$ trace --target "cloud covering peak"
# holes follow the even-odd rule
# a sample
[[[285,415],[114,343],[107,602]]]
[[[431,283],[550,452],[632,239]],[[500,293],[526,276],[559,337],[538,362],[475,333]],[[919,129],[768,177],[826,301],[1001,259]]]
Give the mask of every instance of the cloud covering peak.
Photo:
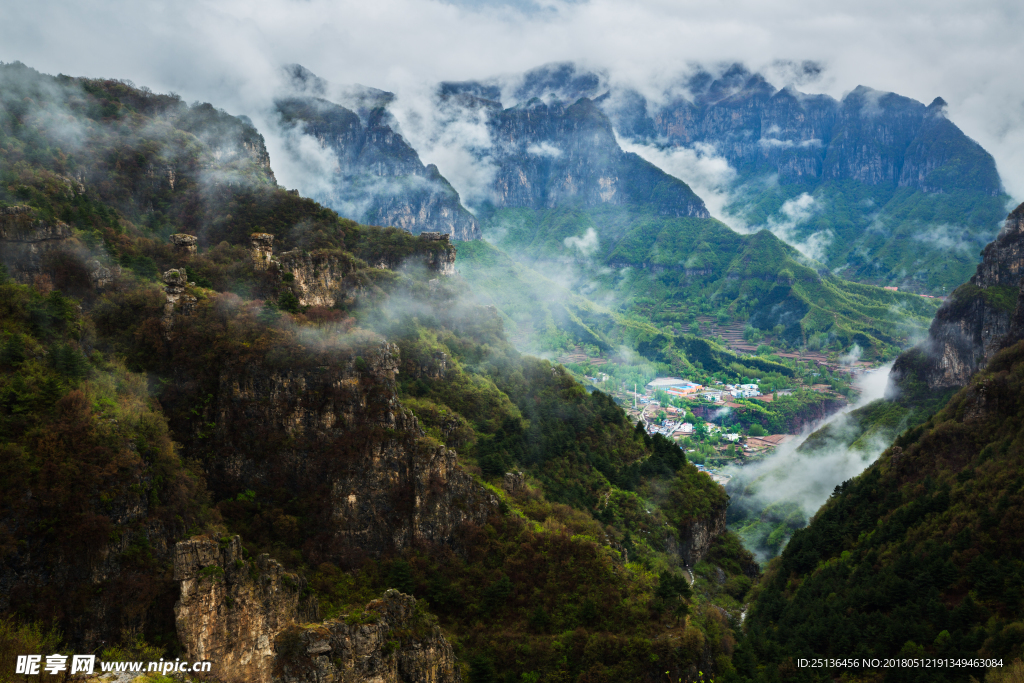
[[[788,84],[838,97],[862,83],[927,102],[940,95],[947,104],[948,117],[995,156],[1008,190],[1017,201],[1024,199],[1024,85],[1015,72],[1024,59],[1024,43],[1018,39],[1024,24],[1024,6],[1012,0],[985,0],[981,2],[846,0],[825,6],[806,0],[728,0],[721,3],[606,0],[491,0],[483,2],[420,0],[381,0],[371,3],[336,0],[268,0],[261,2],[191,0],[139,3],[122,0],[40,0],[33,3],[7,3],[0,27],[0,61],[19,60],[44,72],[129,79],[157,90],[178,92],[188,100],[208,100],[235,113],[253,114],[281,86],[283,64],[300,63],[332,83],[361,83],[405,96],[429,83],[485,78],[501,73],[523,73],[543,63],[571,61],[606,75],[610,83],[631,85],[645,94],[664,93],[694,63],[742,62],[780,86]]]

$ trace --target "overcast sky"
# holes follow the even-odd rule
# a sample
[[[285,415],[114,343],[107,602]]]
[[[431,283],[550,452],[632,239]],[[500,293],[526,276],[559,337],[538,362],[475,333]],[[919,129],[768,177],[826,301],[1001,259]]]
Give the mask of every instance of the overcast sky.
[[[522,71],[550,61],[572,60],[611,71],[613,78],[649,89],[667,82],[692,62],[742,61],[755,71],[779,60],[816,60],[827,66],[821,81],[801,84],[801,90],[840,96],[860,84],[909,96],[927,103],[939,95],[948,101],[950,118],[994,155],[1008,190],[1018,201],[1024,200],[1024,52],[1024,3],[1019,0],[840,0],[641,0],[440,2],[435,0],[177,0],[171,3],[130,0],[4,0],[0,5],[0,61],[20,61],[47,73],[125,78],[158,91],[175,91],[189,101],[204,99],[235,113],[245,113],[266,97],[279,65],[296,61],[335,83],[357,82],[397,92],[400,97],[437,80],[460,80]]]

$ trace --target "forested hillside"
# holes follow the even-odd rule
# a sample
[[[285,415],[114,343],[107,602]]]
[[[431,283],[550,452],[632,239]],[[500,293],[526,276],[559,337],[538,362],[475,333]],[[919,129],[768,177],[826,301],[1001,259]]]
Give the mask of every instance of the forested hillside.
[[[2,327],[3,571],[4,654],[18,641],[101,654],[101,659],[216,656],[240,668],[217,672],[226,680],[269,679],[310,665],[295,647],[305,635],[374,624],[384,634],[363,659],[332,658],[323,665],[375,676],[410,661],[446,680],[657,680],[666,670],[679,678],[712,668],[728,654],[756,566],[724,527],[725,494],[670,441],[638,431],[606,395],[588,392],[560,367],[515,352],[495,311],[476,305],[464,283],[452,277],[455,248],[442,237],[360,225],[276,185],[260,135],[246,121],[204,104],[191,105],[120,82],[45,76],[16,63],[1,67],[0,243],[4,262]],[[391,587],[417,598],[416,608],[387,592]]]
[[[997,659],[1007,666],[1021,654],[1021,552],[1017,545],[1021,502],[1019,435],[1024,408],[1020,403],[1024,348],[1018,343],[1001,353],[941,410],[922,425],[902,434],[867,472],[839,487],[808,528],[798,532],[765,577],[749,619],[748,635],[733,660],[740,675],[751,680],[771,680],[787,670],[794,680],[830,680],[844,669],[850,680],[943,680],[960,681],[986,667],[973,665],[921,670],[833,667],[815,671],[795,668],[799,657]]]
[[[840,485],[806,529],[798,530],[761,582],[745,640],[733,660],[742,679],[769,680],[785,670],[808,680],[829,680],[837,671],[795,671],[793,662],[808,655],[862,658],[937,658],[971,662],[924,670],[838,665],[853,680],[962,680],[995,666],[995,673],[1021,657],[1021,570],[1015,530],[1020,508],[1019,439],[1024,412],[1020,382],[1024,361],[1019,244],[1023,234],[1020,207],[1009,214],[997,239],[986,247],[976,274],[941,307],[925,342],[901,355],[893,367],[890,395],[853,413],[847,423],[812,434],[801,449],[864,448],[866,443],[896,439],[865,473]]]

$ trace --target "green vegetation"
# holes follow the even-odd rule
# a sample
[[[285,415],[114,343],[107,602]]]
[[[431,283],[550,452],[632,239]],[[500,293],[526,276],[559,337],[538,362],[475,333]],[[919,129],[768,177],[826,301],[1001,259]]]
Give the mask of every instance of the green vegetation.
[[[804,656],[884,657],[981,657],[1002,659],[1006,666],[1020,654],[1024,639],[1020,618],[1024,586],[1019,535],[1011,531],[1021,524],[1021,458],[1019,433],[1024,426],[1024,345],[1018,344],[998,354],[980,374],[925,423],[905,431],[867,472],[841,485],[807,528],[796,532],[780,558],[772,562],[749,620],[749,632],[733,659],[741,680],[773,680],[792,658]],[[971,669],[935,669],[925,672],[901,671],[895,680],[964,680]],[[794,680],[831,680],[839,671],[798,671]],[[876,680],[873,671],[847,671],[847,680]]]
[[[18,656],[29,654],[49,654],[61,652],[62,634],[55,629],[47,629],[40,626],[38,622],[20,623],[10,616],[0,618],[0,664],[3,680],[12,682]],[[41,670],[37,680],[44,681],[57,681],[62,677]]]
[[[924,192],[918,189],[880,184],[871,185],[851,180],[833,180],[816,185],[812,182],[762,183],[743,173],[737,183],[741,188],[725,211],[752,225],[767,225],[770,219],[781,220],[782,204],[806,193],[813,199],[816,210],[792,231],[792,239],[801,243],[817,233],[830,236],[822,242],[822,261],[847,278],[861,282],[891,285],[936,295],[947,294],[973,274],[980,249],[994,237],[1005,213],[1006,195],[993,195],[988,188],[1001,186],[998,176],[972,179],[963,172],[967,169],[995,174],[994,165],[980,158],[962,158],[963,154],[974,157],[988,156],[975,144],[961,145],[958,154],[949,155],[945,168],[931,171],[935,179],[927,181],[943,188],[939,191]]]
[[[86,561],[97,558],[113,537],[121,547],[110,559],[120,568],[101,581],[68,589],[52,583],[25,586],[11,595],[11,608],[25,619],[47,623],[54,618],[65,627],[90,613],[96,594],[109,592],[108,615],[112,622],[143,616],[177,587],[157,571],[158,563],[148,542],[148,530],[157,523],[178,534],[206,525],[211,517],[201,476],[182,463],[172,441],[165,417],[150,396],[145,377],[127,370],[122,362],[97,350],[83,353],[93,342],[90,322],[79,313],[75,301],[55,291],[44,296],[31,287],[6,281],[0,283],[0,504],[6,522],[0,538],[0,555],[14,557],[28,555],[55,566],[69,553]],[[141,511],[130,521],[114,524],[110,516],[125,508]],[[166,630],[168,619],[153,622]]]
[[[508,343],[500,316],[468,301],[461,283],[430,281],[431,273],[399,266],[443,247],[396,229],[361,226],[276,186],[251,125],[205,105],[186,106],[173,96],[157,96],[120,82],[44,77],[20,65],[4,65],[0,93],[0,202],[30,207],[30,221],[66,221],[74,235],[42,262],[33,285],[0,283],[0,498],[5,522],[0,542],[5,559],[67,567],[59,552],[82,558],[67,575],[12,589],[10,612],[29,627],[53,618],[73,644],[100,632],[122,652],[178,652],[172,615],[177,586],[168,566],[174,541],[200,533],[243,536],[246,558],[266,551],[305,579],[327,614],[359,622],[373,617],[357,610],[389,586],[413,593],[437,616],[477,681],[502,670],[521,680],[636,677],[665,669],[678,676],[708,658],[727,657],[755,566],[735,538],[719,537],[690,590],[678,554],[696,524],[711,525],[727,504],[723,491],[688,463],[679,446],[636,428],[608,395],[585,390],[563,367],[521,355]],[[448,546],[423,544],[380,557],[328,547],[330,477],[291,486],[284,476],[239,485],[224,474],[227,460],[247,448],[265,458],[298,451],[312,472],[329,472],[371,449],[400,444],[414,458],[445,445],[457,451],[460,465],[501,501],[499,511],[483,524],[466,524]],[[272,373],[317,372],[345,363],[369,402],[379,401],[390,417],[354,427],[328,444],[268,427],[256,415],[219,423],[224,378],[245,367]],[[271,233],[277,250],[336,263],[340,294],[333,307],[300,305],[295,275],[254,268],[248,243],[252,233]],[[769,359],[751,359],[746,366],[720,346],[693,339],[690,353],[701,363],[751,375],[765,369],[782,378],[789,369]],[[192,309],[165,325],[165,293],[156,278],[186,260]],[[383,338],[398,344],[401,369],[395,383],[371,369]],[[660,353],[673,353],[651,325],[626,321],[624,334]],[[102,291],[92,285],[86,264],[93,258],[121,268]],[[199,235],[198,255],[175,253],[167,238],[178,231]],[[523,485],[514,496],[498,488],[508,471],[524,471]],[[100,557],[113,566],[98,582],[91,572]],[[76,147],[64,146],[60,132],[77,125]],[[199,572],[206,581],[225,580],[217,566]],[[396,520],[407,500],[395,498]]]
[[[934,312],[936,301],[846,281],[820,272],[821,266],[804,258],[767,231],[743,237],[713,219],[669,218],[617,207],[589,209],[501,210],[483,217],[483,228],[512,259],[483,243],[460,244],[460,271],[480,296],[492,301],[523,336],[533,337],[538,350],[556,350],[589,343],[608,349],[624,343],[635,350],[642,341],[632,327],[683,336],[701,315],[748,322],[756,329],[774,331],[786,347],[805,347],[814,340],[841,351],[857,344],[868,357],[890,358],[906,340],[923,330]],[[586,254],[579,251],[572,240],[592,236]]]

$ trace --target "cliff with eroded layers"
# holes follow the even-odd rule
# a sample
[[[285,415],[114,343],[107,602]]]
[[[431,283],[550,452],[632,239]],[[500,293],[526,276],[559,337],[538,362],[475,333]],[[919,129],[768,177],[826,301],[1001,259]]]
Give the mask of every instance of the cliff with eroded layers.
[[[278,499],[286,492],[302,498],[307,521],[307,531],[319,548],[318,556],[335,561],[354,556],[378,555],[426,543],[452,544],[459,528],[468,523],[483,524],[497,509],[497,499],[473,481],[458,465],[455,452],[428,438],[415,417],[399,403],[395,380],[400,362],[397,347],[384,341],[328,356],[312,367],[270,369],[259,363],[226,363],[219,369],[212,395],[196,410],[182,410],[183,420],[171,422],[189,454],[208,459],[207,476],[211,488],[224,497],[252,489],[258,497],[271,490]],[[182,387],[194,383],[181,376]]]
[[[956,289],[939,309],[929,331],[928,339],[924,344],[900,357],[893,368],[892,377],[898,387],[908,378],[924,381],[929,389],[940,390],[962,387],[1000,350],[1024,337],[1024,313],[1021,308],[1020,290],[1024,282],[1024,204],[1009,214],[997,238],[986,246],[982,254],[983,260],[970,280]]]
[[[330,188],[315,197],[344,216],[364,223],[402,228],[416,234],[423,232],[440,232],[458,240],[479,239],[480,231],[476,218],[462,204],[458,193],[433,164],[423,165],[417,152],[397,130],[398,126],[387,107],[394,95],[366,87],[355,93],[341,92],[299,65],[287,66],[292,93],[275,101],[275,106],[285,122],[315,140],[336,162]]]
[[[305,582],[300,576],[284,571],[280,564],[265,554],[248,558],[238,536],[219,540],[194,539],[176,544],[173,578],[180,583],[180,597],[174,608],[178,635],[190,660],[215,662],[214,678],[223,682],[286,683],[333,681],[340,683],[375,680],[385,683],[457,683],[462,680],[452,646],[423,606],[410,596],[391,590],[356,614],[320,622],[316,600],[304,595]]]

